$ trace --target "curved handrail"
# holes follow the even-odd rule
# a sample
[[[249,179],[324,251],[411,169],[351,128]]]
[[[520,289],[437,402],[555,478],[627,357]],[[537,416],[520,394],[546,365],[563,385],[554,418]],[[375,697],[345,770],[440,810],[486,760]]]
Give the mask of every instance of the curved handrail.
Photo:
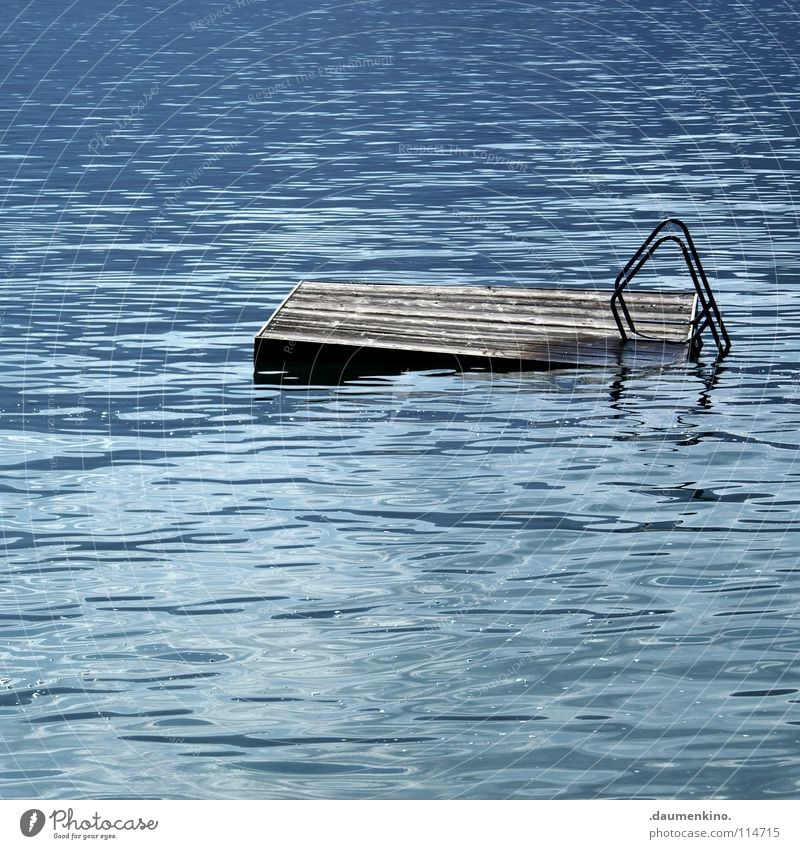
[[[661,222],[651,233],[617,276],[611,302],[611,309],[622,339],[628,339],[629,335],[638,336],[633,319],[622,295],[623,291],[660,246],[668,242],[675,242],[679,246],[690,273],[701,308],[692,321],[694,328],[689,341],[692,352],[699,350],[702,334],[706,328],[710,330],[721,356],[727,354],[731,346],[731,341],[709,283],[693,239],[685,223],[677,218],[669,218]],[[669,227],[677,227],[681,235],[673,233],[661,235]],[[624,326],[619,313],[618,302],[625,321]]]

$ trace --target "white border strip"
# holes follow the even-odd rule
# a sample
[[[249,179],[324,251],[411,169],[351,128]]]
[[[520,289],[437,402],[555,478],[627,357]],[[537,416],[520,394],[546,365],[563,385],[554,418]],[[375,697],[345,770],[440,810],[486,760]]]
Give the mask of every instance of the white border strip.
[[[772,847],[782,849],[799,845],[800,804],[796,801],[695,801],[569,801],[368,801],[97,801],[85,800],[52,802],[20,800],[0,802],[0,838],[4,847],[65,845],[176,847],[242,847],[311,849],[326,846],[354,849],[406,849],[410,846],[482,849],[497,846],[639,849],[643,847]],[[263,793],[270,793],[270,778],[264,775]],[[313,779],[309,777],[308,792],[314,792]],[[420,794],[420,786],[408,788],[414,794]],[[39,829],[28,837],[24,828]]]

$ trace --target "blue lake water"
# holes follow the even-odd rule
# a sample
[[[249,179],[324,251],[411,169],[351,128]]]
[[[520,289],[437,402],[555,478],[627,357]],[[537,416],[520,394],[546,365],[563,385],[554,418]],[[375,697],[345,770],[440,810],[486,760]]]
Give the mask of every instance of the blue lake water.
[[[63,3],[8,0],[0,10],[0,532],[0,798],[789,798],[800,794],[800,488],[800,275],[797,269],[800,87],[797,11],[780,0],[752,2],[409,2]],[[735,344],[717,368],[709,348],[696,364],[652,370],[570,370],[504,374],[408,373],[284,391],[252,382],[252,335],[300,278],[323,277],[436,284],[573,285],[605,291],[652,226],[667,214],[685,218],[695,236]],[[680,266],[667,257],[642,276],[642,284],[684,285]]]

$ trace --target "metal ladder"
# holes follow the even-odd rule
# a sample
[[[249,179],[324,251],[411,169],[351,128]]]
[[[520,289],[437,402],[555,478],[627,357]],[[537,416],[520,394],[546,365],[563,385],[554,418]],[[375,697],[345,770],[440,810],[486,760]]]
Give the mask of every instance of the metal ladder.
[[[702,346],[702,335],[708,327],[716,344],[719,356],[724,356],[730,350],[731,342],[693,240],[686,225],[680,219],[670,218],[661,222],[652,232],[622,270],[616,279],[611,302],[611,308],[622,339],[627,341],[630,337],[647,338],[644,334],[638,333],[622,293],[631,281],[653,255],[659,247],[668,242],[675,242],[679,246],[692,278],[700,307],[692,321],[692,330],[689,340],[689,357],[695,357]],[[620,314],[620,309],[624,318],[624,325]]]

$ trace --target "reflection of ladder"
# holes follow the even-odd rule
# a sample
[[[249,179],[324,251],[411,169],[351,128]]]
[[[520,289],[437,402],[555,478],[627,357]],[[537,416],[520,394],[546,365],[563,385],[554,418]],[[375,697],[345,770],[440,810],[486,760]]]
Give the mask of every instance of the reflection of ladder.
[[[611,308],[622,339],[635,338],[646,339],[645,335],[638,332],[623,296],[623,291],[660,246],[667,242],[675,242],[680,248],[692,278],[698,299],[699,308],[694,315],[689,343],[690,357],[697,356],[702,345],[702,334],[708,328],[711,332],[720,356],[727,354],[732,345],[693,240],[686,225],[678,218],[670,218],[659,224],[648,237],[617,277],[611,303]],[[624,325],[620,315],[620,309],[624,318]]]

